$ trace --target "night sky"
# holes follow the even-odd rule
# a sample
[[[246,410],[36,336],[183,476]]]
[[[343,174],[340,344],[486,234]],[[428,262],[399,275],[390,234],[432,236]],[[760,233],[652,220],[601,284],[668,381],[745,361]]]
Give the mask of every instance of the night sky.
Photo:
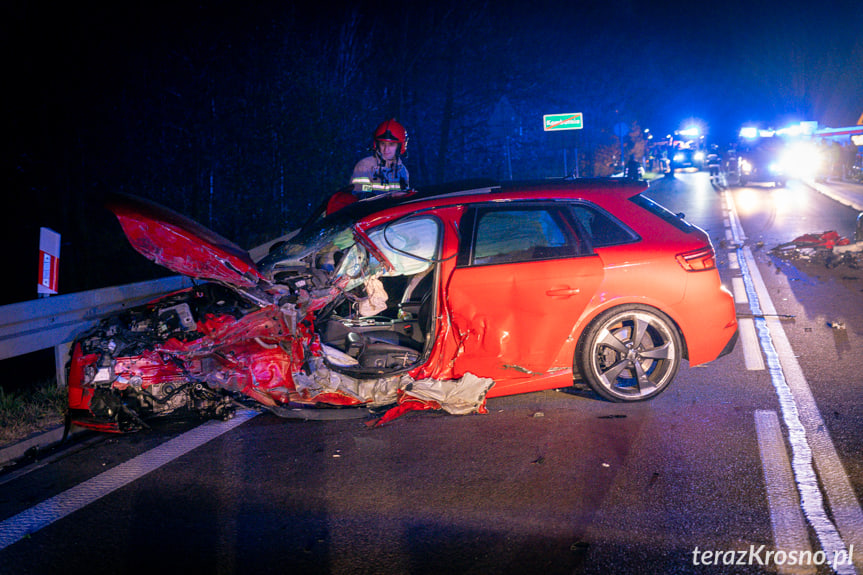
[[[806,118],[829,126],[852,125],[863,112],[863,6],[856,0],[741,2],[700,2],[672,1],[657,3],[618,0],[578,2],[467,2],[452,4],[475,7],[482,22],[474,37],[482,44],[488,35],[508,37],[506,58],[535,63],[536,77],[513,77],[513,81],[550,83],[574,81],[596,65],[621,72],[615,89],[637,94],[641,85],[662,93],[643,94],[643,109],[632,110],[641,124],[659,132],[672,130],[688,117],[700,119],[720,133],[749,120],[777,124],[788,118]],[[272,21],[287,18],[320,36],[337,34],[344,19],[357,15],[376,28],[373,39],[397,43],[407,34],[414,49],[422,44],[424,31],[433,27],[423,20],[422,8],[408,9],[400,2],[332,2],[323,0],[304,10],[286,2],[255,2],[253,9],[229,2],[111,5],[83,2],[59,8],[28,2],[7,2],[4,24],[8,29],[7,72],[14,80],[19,106],[39,105],[36,114],[69,107],[69,103],[95,108],[97,113],[113,106],[114,88],[145,89],[136,77],[136,66],[162,63],[163,79],[183,71],[169,61],[186,52],[190,44],[251,44]],[[465,46],[472,41],[469,31],[451,44],[449,58],[471,57]],[[588,44],[614,48],[604,52],[584,47]],[[445,1],[429,3],[443,11],[448,9]]]
[[[368,151],[370,131],[382,120],[395,115],[408,126],[413,153],[406,159],[414,185],[471,177],[502,177],[502,141],[509,141],[515,178],[554,176],[563,147],[576,149],[588,160],[607,142],[613,126],[620,121],[662,136],[694,120],[717,142],[730,140],[745,121],[778,127],[788,121],[811,120],[833,127],[853,125],[863,112],[863,4],[859,0],[774,2],[648,2],[616,0],[577,2],[334,2],[326,0],[297,6],[287,2],[116,3],[73,3],[7,2],[3,8],[5,124],[12,144],[3,161],[4,181],[12,201],[4,228],[7,245],[20,246],[22,277],[35,277],[34,236],[43,225],[63,233],[61,292],[141,280],[156,273],[116,240],[118,229],[98,204],[103,193],[120,190],[159,200],[248,248],[297,224],[326,193],[344,184],[352,164]],[[583,111],[586,129],[571,140],[551,141],[540,130],[542,114]],[[492,111],[504,96],[516,114],[502,132],[488,127]],[[27,278],[6,301],[33,298],[36,283]],[[128,257],[135,262],[127,271],[117,265]]]

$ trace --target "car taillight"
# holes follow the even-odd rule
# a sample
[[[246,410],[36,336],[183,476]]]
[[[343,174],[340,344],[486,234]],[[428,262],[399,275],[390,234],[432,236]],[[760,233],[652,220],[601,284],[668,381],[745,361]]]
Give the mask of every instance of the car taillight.
[[[676,259],[683,269],[687,271],[704,271],[716,268],[715,254],[712,247],[708,247],[692,251],[682,253],[675,255]]]

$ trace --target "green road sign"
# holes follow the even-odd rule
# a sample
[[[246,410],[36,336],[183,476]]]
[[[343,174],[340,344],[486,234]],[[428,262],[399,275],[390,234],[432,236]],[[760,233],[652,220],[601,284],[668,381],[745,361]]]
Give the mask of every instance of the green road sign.
[[[579,129],[583,129],[583,120],[582,113],[571,113],[569,114],[551,114],[543,116],[544,131],[553,131]]]

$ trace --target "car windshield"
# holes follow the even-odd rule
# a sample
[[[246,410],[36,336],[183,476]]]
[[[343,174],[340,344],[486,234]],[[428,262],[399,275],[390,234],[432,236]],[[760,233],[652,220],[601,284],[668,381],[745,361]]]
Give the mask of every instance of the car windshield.
[[[314,266],[329,272],[334,272],[333,279],[346,277],[350,280],[346,290],[370,277],[385,275],[389,276],[410,275],[417,274],[429,268],[435,260],[440,236],[438,219],[428,216],[420,216],[395,221],[369,231],[368,237],[387,261],[383,263],[356,240],[352,220],[344,218],[326,218],[305,229],[289,240],[273,247],[268,255],[258,263],[264,273],[275,273],[281,268],[289,268],[299,266]]]
[[[369,237],[394,267],[387,275],[412,275],[424,271],[430,267],[435,258],[438,244],[439,229],[437,219],[430,217],[418,217],[402,220],[382,226],[369,233]]]
[[[352,229],[353,220],[345,218],[332,217],[319,219],[312,224],[301,228],[297,233],[286,240],[275,243],[270,249],[268,254],[258,262],[258,268],[264,273],[272,272],[275,268],[302,263],[312,255],[334,244],[342,244],[341,249],[345,249],[354,241]]]

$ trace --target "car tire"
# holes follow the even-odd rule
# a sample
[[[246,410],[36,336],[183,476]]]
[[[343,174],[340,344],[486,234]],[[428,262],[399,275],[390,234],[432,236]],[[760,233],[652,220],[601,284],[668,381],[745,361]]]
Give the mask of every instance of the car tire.
[[[680,366],[683,353],[682,340],[677,327],[667,315],[654,308],[636,304],[629,304],[610,309],[598,316],[587,328],[576,351],[576,368],[591,389],[604,398],[616,402],[633,402],[647,400],[664,391],[675,377]]]

